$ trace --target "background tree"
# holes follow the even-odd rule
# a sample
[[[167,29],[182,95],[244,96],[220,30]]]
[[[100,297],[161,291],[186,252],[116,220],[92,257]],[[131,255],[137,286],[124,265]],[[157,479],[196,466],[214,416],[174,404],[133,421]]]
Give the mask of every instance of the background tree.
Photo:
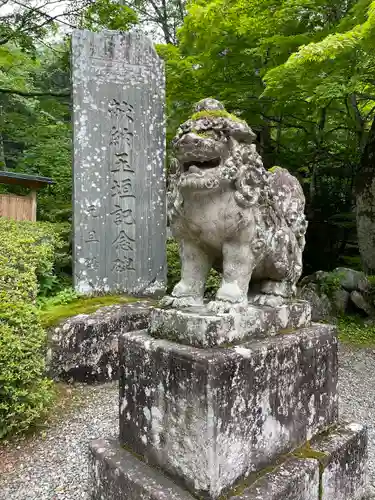
[[[335,34],[330,34],[317,43],[312,43],[301,47],[285,63],[270,71],[264,76],[267,87],[263,95],[268,96],[282,96],[288,101],[298,98],[306,99],[315,110],[324,110],[326,124],[323,128],[324,140],[337,149],[341,145],[341,156],[346,162],[331,163],[326,170],[319,170],[319,163],[314,163],[309,190],[315,195],[317,182],[332,183],[335,178],[349,180],[347,196],[355,194],[352,205],[356,205],[356,216],[359,247],[364,268],[371,273],[375,272],[375,189],[374,140],[375,82],[374,74],[375,66],[375,1],[361,0],[354,4],[348,15],[343,17],[337,27]]]
[[[298,59],[302,47],[323,44],[339,30],[349,32],[355,24],[366,22],[369,1],[332,1],[310,0],[259,1],[247,0],[232,2],[217,0],[203,3],[199,0],[189,4],[188,13],[179,34],[179,46],[159,46],[159,52],[166,61],[168,89],[168,111],[171,134],[177,123],[188,116],[192,103],[209,94],[225,102],[228,109],[238,113],[250,123],[258,135],[258,146],[263,156],[266,167],[282,165],[297,175],[304,185],[308,204],[309,232],[305,258],[306,272],[319,268],[330,269],[338,264],[360,265],[356,240],[353,189],[369,125],[372,119],[372,97],[365,92],[363,86],[367,77],[371,77],[372,65],[364,52],[347,54],[346,59],[339,62],[328,61],[326,67],[301,65],[300,70],[290,67],[290,72],[285,69],[293,58]],[[357,92],[353,92],[350,85],[358,85]],[[336,44],[340,45],[340,35],[336,35]]]

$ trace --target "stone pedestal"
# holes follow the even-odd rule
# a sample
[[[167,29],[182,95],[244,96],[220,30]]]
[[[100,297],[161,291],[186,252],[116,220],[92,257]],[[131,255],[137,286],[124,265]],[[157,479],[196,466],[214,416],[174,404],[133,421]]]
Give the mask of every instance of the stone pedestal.
[[[157,308],[153,310],[150,320],[149,332],[153,336],[172,340],[176,342],[199,347],[212,347],[229,343],[242,341],[252,338],[276,335],[280,330],[301,328],[311,324],[311,306],[307,301],[293,300],[277,307],[256,306],[251,304],[229,313],[218,314],[210,313],[205,306],[192,307],[180,310],[171,308]]]
[[[296,451],[282,457],[275,463],[244,480],[240,481],[227,494],[220,497],[224,500],[364,500],[366,496],[366,484],[367,434],[364,428],[355,424],[344,424],[316,437],[317,450],[309,444]],[[175,480],[157,468],[152,467],[121,446],[117,440],[102,439],[94,442],[90,450],[90,475],[92,490],[92,500],[193,500],[197,498],[177,484]]]
[[[178,478],[193,493],[209,498],[217,498],[239,479],[270,464],[279,455],[288,452],[336,421],[338,404],[336,389],[337,379],[337,343],[333,328],[326,325],[315,325],[296,332],[223,349],[200,349],[153,338],[144,331],[124,333],[120,338],[120,398],[120,442],[153,464],[162,468]]]
[[[199,344],[204,338],[200,329],[194,330],[193,325],[221,324],[221,332],[245,323],[230,323],[229,315],[212,316],[193,311],[153,310],[149,329],[124,333],[119,337],[120,379],[120,440],[95,442],[92,449],[93,500],[128,499],[170,499],[325,500],[360,500],[365,489],[366,431],[359,426],[338,426],[337,363],[337,343],[335,327],[310,323],[308,314],[298,320],[308,325],[301,328],[292,320],[277,325],[274,310],[271,326],[262,338],[254,338],[245,329],[233,336],[231,344],[202,348],[187,343]],[[172,324],[180,320],[180,327],[174,330],[179,341],[184,335],[183,343],[159,338],[163,324],[172,339]],[[224,336],[212,335],[210,342],[215,345]],[[322,496],[322,486],[326,485],[326,496]],[[293,318],[289,308],[287,318]]]

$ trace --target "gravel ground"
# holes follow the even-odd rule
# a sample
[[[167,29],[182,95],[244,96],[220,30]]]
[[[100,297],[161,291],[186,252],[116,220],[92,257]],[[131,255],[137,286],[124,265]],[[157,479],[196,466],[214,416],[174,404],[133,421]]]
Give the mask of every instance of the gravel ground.
[[[340,352],[339,386],[340,404],[340,418],[349,421],[365,424],[368,426],[369,438],[369,459],[368,463],[369,471],[369,485],[370,493],[369,500],[375,500],[375,382],[375,349],[360,349],[345,345],[340,345]]]
[[[88,476],[87,459],[88,443],[94,439],[106,436],[116,436],[118,432],[118,382],[95,386],[85,386],[78,391],[84,391],[84,396],[79,409],[48,430],[43,438],[34,438],[29,442],[19,444],[4,455],[0,454],[0,500],[80,500],[89,498],[87,480]],[[9,471],[2,474],[1,469],[4,465]]]
[[[86,386],[83,390],[84,396],[79,409],[57,425],[53,425],[45,434],[15,445],[0,452],[0,500],[88,500],[87,471],[87,446],[90,441],[100,437],[117,435],[118,427],[117,417],[118,389],[117,383],[98,386]],[[375,386],[374,380],[375,368],[375,350],[361,350],[341,345],[340,352],[340,378],[341,418],[367,424],[369,428],[369,473],[372,493],[371,499],[375,499]]]

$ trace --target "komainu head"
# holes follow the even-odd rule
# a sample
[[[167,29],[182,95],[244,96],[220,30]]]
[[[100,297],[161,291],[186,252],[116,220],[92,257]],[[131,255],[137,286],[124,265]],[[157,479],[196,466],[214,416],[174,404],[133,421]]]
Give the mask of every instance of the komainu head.
[[[199,190],[211,190],[238,181],[238,188],[241,187],[240,177],[244,177],[246,165],[248,174],[258,168],[259,172],[254,172],[254,177],[261,177],[262,163],[253,143],[256,136],[249,126],[237,117],[226,112],[222,104],[214,99],[204,99],[195,106],[193,116],[180,126],[172,143],[175,157],[175,179],[180,189]]]

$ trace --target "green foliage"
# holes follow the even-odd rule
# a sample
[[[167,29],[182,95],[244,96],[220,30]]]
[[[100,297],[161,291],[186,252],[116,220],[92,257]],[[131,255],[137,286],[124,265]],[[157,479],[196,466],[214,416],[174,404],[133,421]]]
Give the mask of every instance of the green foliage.
[[[363,347],[375,345],[375,322],[366,320],[364,318],[356,316],[344,316],[338,319],[338,323],[339,337],[342,342],[349,343]]]
[[[48,223],[18,222],[0,217],[0,293],[11,293],[15,299],[20,300],[35,302],[38,293],[43,293],[43,282],[53,275],[53,268],[55,248],[60,245],[59,237],[53,225]]]
[[[134,25],[138,23],[138,17],[134,10],[127,6],[119,3],[108,0],[97,0],[91,4],[82,12],[81,27],[94,31],[99,31],[105,29],[127,31]]]
[[[172,137],[177,125],[189,117],[192,104],[205,97],[212,96],[222,101],[230,112],[237,113],[248,122],[257,134],[258,144],[266,169],[278,164],[298,176],[305,190],[309,223],[305,256],[305,272],[309,273],[319,269],[330,269],[343,264],[346,257],[352,258],[358,255],[353,189],[369,127],[375,112],[373,81],[375,63],[367,32],[372,22],[373,10],[367,10],[373,2],[366,0],[343,2],[333,0],[245,0],[229,3],[225,0],[214,0],[203,3],[199,0],[194,0],[188,4],[188,13],[179,34],[179,43],[177,47],[169,45],[159,46],[158,51],[165,62],[167,78],[168,139]],[[348,31],[361,32],[360,40],[352,34],[345,36]],[[334,52],[334,58],[326,56]]]
[[[321,293],[326,295],[332,299],[333,293],[341,288],[341,281],[344,273],[336,272],[331,272],[325,274],[322,278],[318,280],[318,285]]]
[[[177,242],[172,238],[167,241],[167,261],[168,265],[167,286],[167,293],[171,293],[173,287],[177,284],[180,279],[181,265],[179,254],[179,246]],[[207,279],[206,286],[205,295],[209,298],[213,298],[220,285],[221,281],[221,275],[215,269],[211,269]]]
[[[167,242],[167,263],[168,267],[167,280],[167,293],[171,293],[173,287],[177,284],[180,279],[180,274],[181,266],[179,254],[179,246],[175,239],[170,238]]]
[[[64,288],[58,292],[54,295],[48,297],[42,296],[37,298],[37,305],[41,310],[45,310],[55,306],[66,305],[80,298],[80,294],[79,294],[72,288]]]
[[[206,282],[205,296],[211,299],[212,298],[213,299],[215,295],[221,284],[221,281],[222,277],[220,273],[214,269],[211,269]]]
[[[54,257],[52,269],[43,275],[38,274],[38,299],[39,301],[57,294],[61,291],[72,286],[72,245],[71,224],[49,224],[45,227],[49,227],[53,233],[55,237]]]
[[[16,222],[0,217],[0,439],[10,433],[19,433],[26,429],[44,414],[53,399],[51,384],[44,376],[44,358],[46,342],[45,333],[40,324],[35,303],[38,291],[37,277],[47,276],[52,272],[56,237],[50,225],[25,222]]]
[[[67,289],[51,299],[46,301],[42,304],[42,308],[40,312],[40,319],[43,327],[46,328],[56,325],[63,319],[80,314],[88,314],[94,312],[101,307],[105,306],[135,302],[140,299],[130,297],[115,295],[110,295],[95,297],[79,297],[74,291]]]

